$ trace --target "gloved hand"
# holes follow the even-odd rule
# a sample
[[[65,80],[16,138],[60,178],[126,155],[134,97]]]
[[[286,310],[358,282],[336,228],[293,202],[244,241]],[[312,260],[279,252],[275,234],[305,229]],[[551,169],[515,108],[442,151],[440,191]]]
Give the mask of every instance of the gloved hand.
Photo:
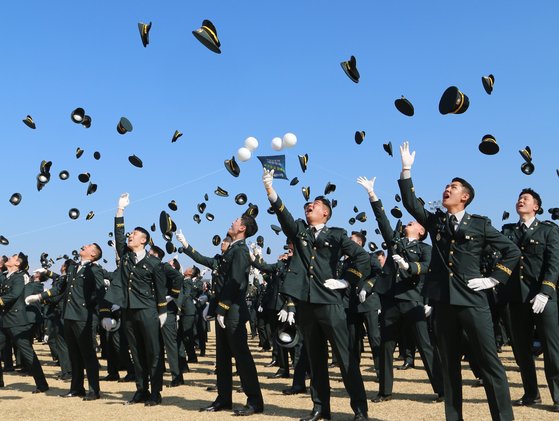
[[[162,327],[164,325],[167,319],[167,313],[165,312],[166,313],[159,314],[158,319],[159,317],[160,327]]]
[[[287,321],[289,325],[291,325],[295,323],[295,313],[292,312],[288,312]]]
[[[406,141],[400,146],[400,150],[402,165],[402,170],[411,170],[415,157],[415,151],[411,154],[409,148],[409,143],[410,142]]]
[[[101,322],[102,326],[106,331],[110,331],[115,325],[116,327],[116,320],[111,318],[103,318]]]
[[[168,303],[174,299],[169,295],[168,294],[165,298],[167,303]]]
[[[105,287],[110,287],[110,283],[111,284],[109,279],[105,279],[103,280]]]
[[[257,310],[257,312],[263,312],[263,307],[261,306],[259,306]]]
[[[24,301],[26,305],[29,305],[33,303],[41,301],[40,300],[40,294],[34,294],[27,296]]]
[[[424,305],[425,317],[429,317],[431,315],[432,311],[432,307],[428,305]]]
[[[182,244],[184,248],[188,248],[188,242],[187,242],[185,237],[183,234],[181,229],[180,229],[176,231],[176,237],[178,241]]]
[[[483,290],[492,288],[498,284],[499,282],[493,278],[474,278],[469,280],[467,286],[473,290],[476,291],[481,291]]]
[[[366,190],[369,195],[374,195],[374,186],[376,178],[377,177],[372,177],[370,180],[365,177],[361,176],[357,178],[357,183],[361,185]]]
[[[272,187],[273,183],[274,170],[270,170],[264,169],[264,173],[262,179],[263,183],[265,188],[268,189]]]
[[[361,303],[365,302],[367,298],[367,292],[363,289],[359,292],[358,296],[360,304]]]
[[[286,310],[282,309],[281,309],[278,314],[278,322],[279,320],[282,324],[283,323],[287,320],[288,316],[288,312]]]
[[[327,279],[324,283],[324,285],[328,288],[332,290],[341,289],[347,288],[349,286],[349,282],[345,280],[341,279],[341,280],[330,278],[332,279]]]
[[[33,273],[43,273],[47,271],[46,269],[41,267],[41,268],[35,270]]]
[[[216,318],[218,323],[221,328],[225,329],[225,320],[224,322],[225,317],[222,315],[217,315],[217,317]]]
[[[120,195],[118,203],[118,207],[119,209],[123,209],[129,205],[129,195],[128,193],[124,193]]]
[[[46,333],[43,338],[43,342],[48,342],[49,337]]]
[[[534,314],[539,314],[543,312],[546,305],[549,299],[547,295],[542,293],[538,293],[531,301],[530,299],[530,303],[533,303],[532,309],[533,309]]]
[[[116,304],[113,304],[111,307],[111,312],[114,312],[120,309],[120,306]]]
[[[409,269],[409,263],[405,261],[405,259],[399,255],[398,254],[394,254],[392,257],[394,262],[397,264],[400,269],[407,270]]]

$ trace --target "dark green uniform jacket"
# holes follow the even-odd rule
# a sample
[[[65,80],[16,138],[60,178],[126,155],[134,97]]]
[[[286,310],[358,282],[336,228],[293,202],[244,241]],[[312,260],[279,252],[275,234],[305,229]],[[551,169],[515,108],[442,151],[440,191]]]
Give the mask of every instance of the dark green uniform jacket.
[[[271,264],[265,262],[261,256],[256,256],[256,259],[252,262],[252,266],[263,272],[271,275],[267,284],[265,297],[263,297],[262,306],[267,309],[277,311],[281,310],[285,305],[285,300],[283,296],[280,292],[280,288],[287,273],[291,259],[285,260],[279,260],[275,263]]]
[[[13,272],[8,278],[7,274],[0,275],[0,327],[7,328],[26,325],[30,324],[27,316],[24,293],[24,271]]]

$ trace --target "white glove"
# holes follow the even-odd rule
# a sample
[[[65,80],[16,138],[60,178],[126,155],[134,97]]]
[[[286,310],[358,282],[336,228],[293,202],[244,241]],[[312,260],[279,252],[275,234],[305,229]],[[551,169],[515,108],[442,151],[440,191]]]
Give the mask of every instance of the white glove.
[[[274,175],[274,170],[270,170],[264,169],[264,173],[262,179],[264,185],[266,189],[268,189],[272,187]]]
[[[538,293],[531,301],[530,299],[530,303],[533,303],[532,309],[533,309],[534,314],[538,314],[543,312],[546,305],[549,299],[547,295],[542,293]]]
[[[347,288],[349,286],[349,282],[345,280],[341,279],[342,280],[334,279],[327,279],[324,283],[324,285],[328,288],[332,290],[341,289]]]
[[[129,205],[129,195],[128,193],[124,193],[120,195],[118,203],[118,207],[119,209],[123,209]]]
[[[181,229],[179,229],[178,231],[177,229],[176,236],[177,240],[182,244],[184,248],[188,248],[188,242],[187,242],[185,237],[183,234]]]
[[[412,152],[414,153],[410,153],[409,147],[409,143],[410,142],[406,141],[400,146],[400,150],[402,165],[402,170],[411,170],[411,168],[414,162],[415,156],[415,151]]]
[[[225,320],[224,322],[225,317],[222,315],[217,315],[217,317],[216,318],[218,323],[221,328],[225,329]]]
[[[120,306],[116,304],[113,304],[111,307],[111,312],[112,312],[116,311],[120,309]]]
[[[283,323],[287,320],[288,316],[288,312],[286,310],[282,309],[281,309],[278,314],[278,321],[279,321]]]
[[[41,268],[34,270],[33,274],[34,273],[43,273],[47,271],[45,268]]]
[[[361,303],[365,302],[367,298],[367,292],[363,289],[359,292],[358,296],[360,304]]]
[[[361,176],[357,178],[357,183],[364,187],[369,195],[375,194],[374,193],[374,186],[376,178],[377,177],[372,177],[370,180],[365,177]]]
[[[259,306],[257,310],[257,312],[263,312],[263,307],[261,306]]]
[[[48,342],[49,337],[46,333],[43,338],[43,340],[44,342]]]
[[[40,300],[40,294],[32,294],[34,295],[29,295],[29,296],[24,299],[26,305],[29,305],[33,303],[41,301]]]
[[[202,304],[204,304],[208,301],[208,297],[206,295],[202,295],[198,298],[198,302]]]
[[[288,313],[287,321],[289,325],[291,325],[295,323],[295,313],[291,312]]]
[[[431,315],[432,311],[432,307],[428,305],[424,305],[425,317],[429,317]]]
[[[161,314],[158,316],[160,324],[160,327],[163,327],[167,319],[167,314],[166,312],[162,314]]]
[[[168,294],[165,298],[167,303],[168,303],[174,299],[169,295]]]
[[[110,285],[110,281],[109,279],[105,279],[103,280],[105,287],[110,287],[111,283]]]
[[[409,263],[405,261],[405,259],[399,255],[395,254],[392,257],[394,262],[397,264],[400,269],[407,270],[409,269]]]
[[[115,325],[116,327],[116,320],[111,318],[103,318],[101,323],[103,328],[107,331],[110,331]]]
[[[208,320],[207,319],[209,308],[209,303],[206,303],[206,304],[202,312],[202,316],[204,320]]]
[[[492,288],[496,286],[499,282],[493,278],[474,278],[470,280],[469,279],[467,286],[473,290],[476,291],[481,291],[483,290]]]

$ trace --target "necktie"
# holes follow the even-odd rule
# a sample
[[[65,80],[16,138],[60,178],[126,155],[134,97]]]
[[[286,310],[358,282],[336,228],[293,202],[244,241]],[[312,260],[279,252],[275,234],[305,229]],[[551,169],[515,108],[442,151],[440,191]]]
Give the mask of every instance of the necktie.
[[[137,257],[136,253],[131,253],[131,259],[134,264],[138,263],[137,262]]]
[[[522,234],[525,234],[527,230],[527,226],[523,223],[520,224],[520,229]]]
[[[449,220],[449,224],[451,231],[453,234],[456,233],[458,227],[458,223],[457,219],[455,215],[450,215]]]
[[[316,227],[312,226],[311,228],[311,232],[314,238],[315,237],[316,239],[317,231],[318,231]]]

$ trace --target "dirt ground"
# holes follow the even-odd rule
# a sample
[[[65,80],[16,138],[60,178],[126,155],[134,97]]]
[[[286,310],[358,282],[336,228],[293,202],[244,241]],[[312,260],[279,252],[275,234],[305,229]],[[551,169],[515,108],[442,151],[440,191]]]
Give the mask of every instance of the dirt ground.
[[[199,359],[199,363],[191,365],[191,373],[185,373],[185,386],[166,388],[162,391],[163,402],[160,406],[148,408],[141,405],[122,405],[133,394],[135,387],[133,383],[101,382],[102,399],[86,403],[78,398],[64,399],[56,396],[69,391],[69,382],[54,379],[59,370],[52,361],[47,344],[36,344],[35,347],[51,388],[46,394],[31,395],[34,385],[32,378],[12,373],[5,373],[6,388],[0,389],[0,420],[75,420],[84,419],[117,420],[166,420],[184,418],[196,420],[217,420],[232,417],[232,412],[199,413],[197,409],[212,402],[217,392],[207,392],[205,387],[216,384],[212,373],[215,354],[214,334],[210,333],[207,356]],[[376,404],[369,402],[369,417],[373,420],[444,420],[444,403],[431,403],[434,396],[418,357],[415,369],[395,372],[394,397],[392,401]],[[270,362],[270,353],[258,352],[258,340],[251,340],[250,344],[256,362],[265,402],[265,412],[250,419],[289,420],[306,415],[312,407],[310,395],[283,396],[281,390],[291,385],[291,379],[267,379],[277,368],[265,368],[264,364]],[[464,419],[490,420],[483,388],[472,388],[473,377],[467,365],[463,367]],[[542,357],[537,361],[538,377],[543,403],[530,408],[514,408],[516,420],[558,420],[559,416],[547,410],[552,403],[545,382]],[[336,420],[351,420],[353,416],[338,369],[331,369],[332,405],[332,417]],[[501,357],[506,367],[513,400],[523,396],[520,375],[514,364],[511,347],[505,347]],[[378,388],[372,368],[372,361],[368,349],[362,364],[362,371],[369,400],[376,395]],[[234,393],[234,408],[241,407],[245,402],[245,394]],[[102,360],[101,378],[105,375],[106,362]],[[166,384],[171,380],[167,372],[164,379]],[[237,388],[240,382],[237,376],[234,383]]]

